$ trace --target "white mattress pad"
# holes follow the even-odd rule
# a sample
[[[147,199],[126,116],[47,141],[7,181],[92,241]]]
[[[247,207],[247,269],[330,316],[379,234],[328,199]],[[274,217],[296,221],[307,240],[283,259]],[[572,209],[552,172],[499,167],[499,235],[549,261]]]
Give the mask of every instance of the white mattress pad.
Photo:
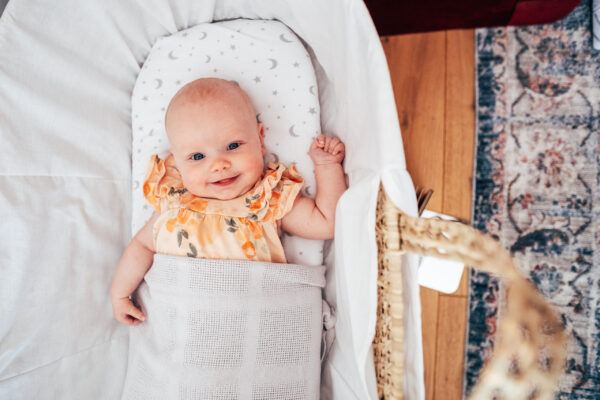
[[[154,45],[136,81],[132,97],[132,232],[137,232],[154,211],[144,197],[142,191],[142,181],[152,154],[168,155],[169,146],[164,125],[165,110],[174,94],[187,83],[200,78],[213,77],[234,81],[250,96],[259,120],[264,124],[266,153],[265,161],[279,161],[289,166],[294,164],[305,179],[302,195],[314,198],[315,192],[314,166],[307,152],[312,141],[321,132],[317,82],[310,56],[296,35],[279,21],[237,19],[223,22],[201,24],[160,39]],[[306,265],[321,265],[323,261],[323,241],[305,239],[285,234],[282,241],[288,262]]]

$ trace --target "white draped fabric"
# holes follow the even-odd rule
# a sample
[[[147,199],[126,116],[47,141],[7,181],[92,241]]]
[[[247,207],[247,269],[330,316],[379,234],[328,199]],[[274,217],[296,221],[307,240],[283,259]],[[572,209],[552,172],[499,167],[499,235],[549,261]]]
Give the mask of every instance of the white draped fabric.
[[[278,19],[304,40],[317,64],[322,130],[335,133],[346,143],[345,169],[351,185],[338,204],[335,243],[325,258],[328,266],[326,296],[337,312],[336,339],[323,372],[322,399],[377,399],[371,349],[375,326],[377,263],[374,225],[377,193],[381,180],[394,202],[409,215],[417,212],[412,182],[406,170],[399,125],[386,61],[379,38],[363,2],[356,0],[255,0],[251,1],[133,0],[11,0],[0,19],[0,255],[0,398],[23,399],[115,399],[120,397],[125,376],[129,341],[128,330],[113,319],[108,288],[120,256],[131,236],[131,94],[137,76],[155,40],[200,23],[233,18]],[[424,398],[420,314],[415,257],[407,256],[404,263],[405,329],[405,392],[408,399]]]

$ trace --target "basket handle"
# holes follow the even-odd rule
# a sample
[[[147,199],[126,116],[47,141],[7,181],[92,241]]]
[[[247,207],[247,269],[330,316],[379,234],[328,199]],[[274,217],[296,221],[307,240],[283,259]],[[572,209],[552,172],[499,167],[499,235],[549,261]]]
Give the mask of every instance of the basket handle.
[[[507,302],[507,311],[500,322],[499,335],[493,356],[488,362],[479,381],[471,392],[470,399],[487,399],[496,398],[502,393],[501,398],[516,399],[528,399],[535,393],[536,399],[553,399],[557,382],[564,369],[565,359],[566,333],[562,322],[558,315],[539,292],[517,269],[509,252],[494,238],[460,222],[412,217],[399,211],[398,216],[400,250],[428,256],[460,261],[479,270],[505,278],[508,287]]]

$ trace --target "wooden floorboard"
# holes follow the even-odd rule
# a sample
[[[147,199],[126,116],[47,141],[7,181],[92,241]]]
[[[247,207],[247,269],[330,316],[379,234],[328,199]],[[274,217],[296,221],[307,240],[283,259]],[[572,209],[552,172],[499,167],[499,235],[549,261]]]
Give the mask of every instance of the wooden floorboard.
[[[438,309],[438,321],[437,350],[435,362],[435,378],[433,392],[433,398],[448,400],[461,399],[462,395],[463,362],[464,354],[464,331],[466,324],[466,313],[467,297],[450,296],[440,295]]]
[[[443,212],[456,217],[469,222],[471,213],[471,195],[475,121],[474,104],[474,69],[473,48],[474,34],[472,30],[447,31],[446,86],[446,98],[445,139],[444,152],[445,156],[444,167]]]
[[[447,32],[446,83],[446,97],[444,181],[443,204],[442,209],[445,214],[451,215],[466,222],[471,220],[473,159],[474,153],[475,123],[475,85],[474,62],[474,30],[454,30]],[[468,273],[463,272],[461,283],[458,290],[453,294],[467,296],[467,281]]]
[[[446,32],[405,35],[389,37],[383,40],[384,49],[388,61],[402,133],[407,166],[415,185],[433,189],[437,193],[443,193],[444,177],[443,165],[440,161],[444,159],[445,99],[445,66]],[[435,361],[437,340],[438,292],[424,288],[421,291],[423,335],[423,353],[425,368],[425,380],[427,399],[432,399],[433,388],[435,381]],[[441,211],[443,204],[443,197],[438,194],[431,199],[429,208]]]
[[[445,99],[444,92],[445,66],[443,62],[445,51],[445,32],[395,36],[384,39],[384,48],[390,69],[400,123],[405,151],[407,167],[415,185],[434,189],[437,193],[442,193],[444,176],[443,165],[438,162],[444,158],[444,115]],[[435,194],[430,203],[430,208],[441,210],[443,197]]]
[[[390,70],[402,133],[407,167],[415,185],[434,189],[434,195],[428,207],[431,210],[455,216],[469,222],[471,213],[471,191],[474,133],[474,67],[473,63],[474,35],[472,29],[430,33],[383,37],[382,42]],[[422,317],[426,395],[426,399],[460,399],[462,395],[462,379],[466,317],[467,274],[463,273],[460,288],[451,296],[421,287]]]

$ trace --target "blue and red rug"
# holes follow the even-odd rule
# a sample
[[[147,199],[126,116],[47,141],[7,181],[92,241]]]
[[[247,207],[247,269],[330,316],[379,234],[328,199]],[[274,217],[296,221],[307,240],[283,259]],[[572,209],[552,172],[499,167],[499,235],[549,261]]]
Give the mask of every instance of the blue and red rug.
[[[600,56],[592,47],[590,1],[585,1],[567,17],[554,24],[516,28],[482,29],[476,31],[477,101],[477,135],[473,225],[495,236],[513,253],[521,269],[560,312],[571,335],[568,348],[567,373],[560,383],[559,399],[600,399],[600,93]],[[503,285],[485,274],[471,272],[469,287],[469,309],[465,364],[465,395],[472,388],[493,346],[495,330],[502,313]]]

